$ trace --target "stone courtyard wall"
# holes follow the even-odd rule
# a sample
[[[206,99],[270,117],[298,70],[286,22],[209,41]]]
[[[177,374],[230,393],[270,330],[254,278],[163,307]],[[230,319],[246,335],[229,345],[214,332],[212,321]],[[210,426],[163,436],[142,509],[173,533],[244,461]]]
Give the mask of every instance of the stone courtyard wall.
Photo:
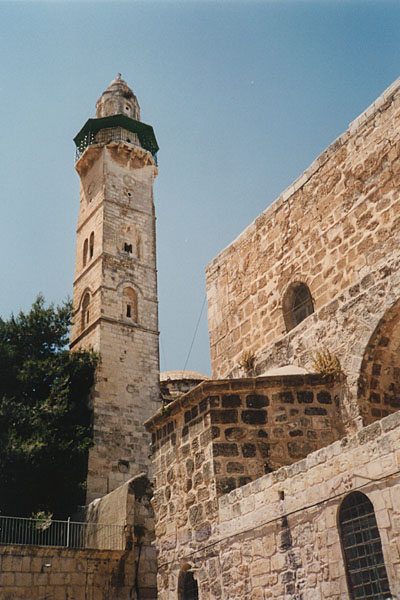
[[[81,516],[82,520],[91,525],[101,524],[106,525],[118,525],[123,526],[123,547],[133,552],[135,559],[139,565],[136,583],[141,599],[155,599],[157,595],[156,588],[156,579],[157,563],[156,550],[154,544],[154,513],[150,501],[153,494],[153,488],[146,475],[142,473],[132,478],[120,487],[99,499],[94,501],[84,508],[84,512]],[[107,527],[89,527],[86,542],[87,546],[97,548],[107,548],[103,542],[103,530],[107,531]]]
[[[76,550],[60,548],[27,546],[0,546],[0,600],[131,600],[135,573],[134,557],[132,552],[101,550]]]
[[[338,508],[347,494],[357,490],[363,492],[372,502],[377,520],[392,597],[400,599],[400,413],[395,413],[363,429],[354,436],[346,437],[312,453],[306,458],[289,466],[283,467],[217,499],[212,481],[206,488],[214,507],[209,538],[195,542],[195,529],[190,520],[190,510],[188,505],[164,526],[158,528],[158,600],[178,599],[178,584],[182,570],[188,567],[192,569],[199,588],[199,600],[267,600],[271,599],[304,600],[349,600],[344,563],[338,529]],[[186,530],[179,526],[186,517]],[[162,487],[157,483],[156,495]]]
[[[362,362],[372,336],[382,320],[400,297],[400,251],[398,241],[400,225],[400,126],[400,80],[396,80],[332,145],[264,212],[233,242],[207,266],[207,294],[212,366],[214,378],[244,375],[243,352],[254,357],[254,374],[262,374],[271,367],[292,363],[310,367],[312,352],[328,349],[338,355],[348,379],[349,392],[346,413],[349,421],[355,421],[360,414],[357,403],[357,385]],[[285,293],[293,282],[305,282],[311,292],[315,312],[291,331],[286,329],[282,305]],[[392,411],[388,403],[374,406],[376,414],[372,415],[368,392],[361,412],[365,424]]]

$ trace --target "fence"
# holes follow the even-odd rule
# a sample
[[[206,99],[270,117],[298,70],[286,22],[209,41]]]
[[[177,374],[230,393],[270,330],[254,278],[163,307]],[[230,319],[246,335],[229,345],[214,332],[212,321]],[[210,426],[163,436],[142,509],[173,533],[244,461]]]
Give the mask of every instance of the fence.
[[[53,546],[80,549],[125,549],[125,527],[120,525],[114,525],[95,523],[74,522],[69,519],[64,521],[49,519],[38,519],[0,516],[0,545],[8,544],[46,546]]]

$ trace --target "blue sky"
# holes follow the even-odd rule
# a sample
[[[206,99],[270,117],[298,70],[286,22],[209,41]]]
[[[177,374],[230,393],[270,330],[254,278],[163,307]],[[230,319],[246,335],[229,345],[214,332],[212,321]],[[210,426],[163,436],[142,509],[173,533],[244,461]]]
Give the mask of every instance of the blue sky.
[[[400,2],[396,0],[316,0],[134,1],[0,2],[0,105],[2,124],[0,251],[0,316],[27,309],[40,291],[48,301],[59,302],[72,293],[76,225],[79,201],[79,180],[74,170],[73,138],[88,118],[94,116],[96,100],[119,71],[137,95],[142,109],[142,120],[153,125],[160,146],[158,178],[155,185],[157,224],[161,349],[161,369],[183,369],[205,296],[204,267],[286,188],[400,73]],[[187,368],[210,373],[206,313],[204,309]]]

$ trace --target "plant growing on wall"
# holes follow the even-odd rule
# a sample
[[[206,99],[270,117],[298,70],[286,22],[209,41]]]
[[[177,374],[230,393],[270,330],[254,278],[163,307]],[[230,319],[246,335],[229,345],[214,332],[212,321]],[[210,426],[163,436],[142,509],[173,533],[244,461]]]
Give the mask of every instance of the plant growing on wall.
[[[253,371],[255,364],[255,354],[249,351],[243,351],[239,364],[245,370],[246,374],[251,374]]]
[[[7,321],[0,319],[0,512],[5,515],[30,516],[33,512],[42,511],[54,513],[55,518],[66,518],[84,499],[84,484],[86,477],[88,450],[92,443],[91,411],[87,402],[99,357],[92,351],[69,352],[66,348],[71,320],[71,303],[67,302],[57,307],[46,307],[43,297],[39,296],[28,313],[21,312]]]
[[[341,381],[345,376],[338,358],[335,354],[330,352],[329,349],[322,349],[324,350],[314,352],[311,357],[312,361],[312,366],[315,372],[324,376],[331,376],[337,381]]]

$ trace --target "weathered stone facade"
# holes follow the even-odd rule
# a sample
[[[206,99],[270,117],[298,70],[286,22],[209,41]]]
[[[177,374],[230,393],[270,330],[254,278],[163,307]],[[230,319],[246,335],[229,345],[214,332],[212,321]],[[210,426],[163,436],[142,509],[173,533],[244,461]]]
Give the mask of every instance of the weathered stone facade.
[[[348,130],[342,135],[268,208],[231,244],[214,259],[207,268],[207,296],[213,377],[242,376],[241,358],[244,351],[254,356],[255,374],[261,374],[270,367],[291,363],[311,367],[310,354],[316,349],[326,348],[337,354],[346,373],[349,391],[347,411],[349,421],[354,421],[360,413],[366,424],[399,408],[393,394],[383,394],[370,402],[370,390],[365,388],[366,380],[363,376],[362,398],[359,403],[357,385],[365,353],[388,310],[393,309],[400,295],[400,252],[397,240],[399,231],[400,139],[400,81],[396,80],[376,102],[351,124]],[[288,333],[285,321],[285,295],[295,282],[304,282],[310,290],[314,306],[314,313]],[[392,368],[392,381],[386,383],[398,385],[398,375]]]
[[[207,381],[172,402],[146,423],[153,440],[155,533],[158,552],[158,599],[186,599],[185,585],[196,590],[191,597],[201,600],[338,600],[400,598],[400,366],[398,355],[400,340],[400,254],[398,245],[400,170],[400,79],[396,82],[331,145],[293,185],[206,268],[210,339],[214,381]],[[320,369],[320,375],[306,374],[312,369]]]
[[[348,600],[349,596],[338,523],[338,509],[350,492],[357,490],[368,496],[374,506],[392,598],[400,598],[400,541],[399,530],[400,508],[400,415],[396,413],[363,429],[355,436],[345,437],[293,464],[279,469],[218,498],[215,493],[215,478],[211,477],[203,495],[208,492],[210,509],[206,515],[210,522],[206,537],[196,526],[199,510],[190,498],[192,492],[181,490],[180,506],[186,502],[186,511],[179,508],[167,520],[163,519],[166,508],[156,494],[154,504],[158,523],[156,529],[159,552],[158,600],[182,599],[178,592],[180,574],[189,565],[194,571],[198,584],[200,600],[265,600],[269,599]],[[167,468],[183,468],[178,461],[171,460]],[[382,599],[388,595],[371,596]]]
[[[91,501],[108,493],[136,474],[149,469],[149,440],[142,423],[159,408],[158,312],[156,269],[155,218],[153,195],[153,183],[158,171],[152,153],[140,146],[138,135],[127,130],[121,138],[121,127],[110,127],[113,116],[122,113],[128,124],[139,118],[139,108],[136,98],[123,80],[119,79],[113,81],[98,101],[96,117],[105,125],[91,138],[90,130],[85,139],[86,147],[75,165],[81,180],[74,289],[74,321],[71,334],[71,346],[73,350],[92,347],[101,354],[101,362],[92,396],[94,419],[94,446],[90,449],[87,484],[87,500]]]

